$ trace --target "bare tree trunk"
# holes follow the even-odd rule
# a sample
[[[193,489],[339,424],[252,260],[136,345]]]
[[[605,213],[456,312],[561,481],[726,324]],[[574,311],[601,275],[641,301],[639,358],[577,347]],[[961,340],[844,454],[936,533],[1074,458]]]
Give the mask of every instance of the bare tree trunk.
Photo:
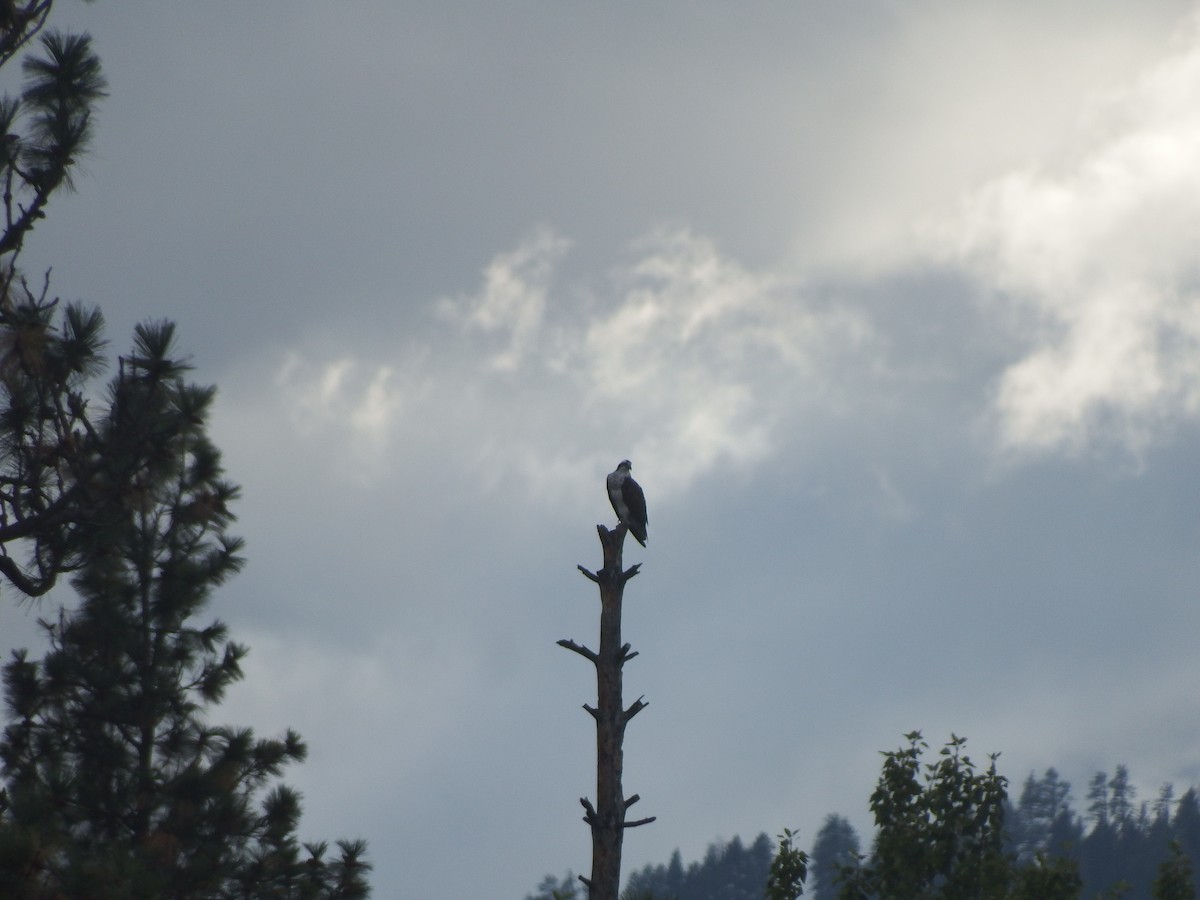
[[[622,550],[627,528],[622,524],[611,532],[600,524],[597,528],[603,548],[604,567],[594,574],[580,565],[580,571],[599,586],[601,603],[600,644],[598,653],[569,640],[559,640],[559,644],[587,658],[595,665],[597,676],[597,707],[584,704],[584,709],[595,719],[597,740],[597,782],[595,807],[587,798],[579,799],[585,810],[584,820],[592,830],[593,854],[591,879],[579,877],[588,886],[590,900],[618,900],[623,829],[653,822],[654,817],[628,822],[625,817],[628,808],[640,798],[636,794],[626,799],[622,790],[623,740],[626,723],[647,705],[641,697],[626,709],[622,699],[622,670],[625,662],[638,654],[621,642],[621,609],[625,583],[639,571],[640,563],[623,571]]]

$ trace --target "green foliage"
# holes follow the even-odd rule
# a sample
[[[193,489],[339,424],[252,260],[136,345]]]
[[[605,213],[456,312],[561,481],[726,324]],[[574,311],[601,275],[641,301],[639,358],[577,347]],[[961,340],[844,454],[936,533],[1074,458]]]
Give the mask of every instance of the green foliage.
[[[87,149],[93,134],[92,116],[97,103],[105,94],[106,84],[97,55],[92,51],[90,35],[50,31],[40,36],[40,52],[25,57],[22,63],[25,79],[22,94],[16,98],[4,97],[0,104],[0,126],[4,134],[0,156],[0,172],[5,184],[6,229],[0,240],[0,256],[18,252],[27,234],[45,214],[45,207],[58,188],[71,188],[73,171]],[[0,57],[0,65],[8,61],[12,55]],[[9,36],[0,39],[0,53]]]
[[[173,351],[173,325],[157,323],[138,326],[133,347],[109,386],[108,415],[95,426],[95,443],[109,454],[102,470],[120,476],[102,492],[88,523],[75,531],[77,608],[42,623],[50,648],[39,662],[18,651],[2,671],[10,721],[0,741],[0,762],[7,792],[0,814],[0,896],[120,898],[361,898],[368,894],[362,842],[339,842],[339,853],[327,859],[327,844],[299,844],[300,797],[275,781],[288,764],[304,760],[306,746],[292,730],[277,739],[259,739],[250,729],[211,726],[204,714],[241,675],[245,647],[233,642],[219,619],[197,624],[215,589],[240,568],[242,542],[228,533],[238,488],[223,477],[220,456],[204,430],[215,391],[186,382],[187,369]]]
[[[162,449],[144,441],[146,434],[123,426],[114,407],[98,406],[92,380],[104,367],[103,319],[99,311],[76,305],[63,306],[49,295],[48,277],[32,288],[16,264],[26,238],[42,218],[52,197],[73,185],[73,176],[93,137],[95,111],[107,88],[101,65],[88,35],[43,30],[53,2],[42,0],[32,4],[0,4],[0,68],[19,58],[24,80],[19,96],[0,96],[0,197],[4,214],[0,238],[0,574],[27,597],[41,596],[51,589],[63,573],[78,570],[113,509],[119,509]],[[132,359],[123,386],[126,401],[155,377]],[[157,337],[146,329],[136,339],[170,340],[169,329],[159,328]]]
[[[0,896],[8,898],[362,898],[368,894],[363,842],[299,844],[300,796],[275,781],[285,766],[305,758],[305,746],[296,733],[260,740],[248,729],[211,726],[204,715],[239,677],[245,648],[231,640],[221,621],[195,624],[214,589],[241,567],[241,541],[227,533],[238,488],[223,478],[219,453],[204,433],[215,390],[186,382],[187,367],[173,351],[174,327],[168,322],[140,325],[105,394],[92,382],[104,367],[103,319],[99,311],[50,299],[48,278],[34,290],[16,265],[24,242],[58,191],[72,187],[74,173],[92,138],[94,111],[107,86],[89,35],[42,31],[54,0],[0,4],[0,68],[14,60],[38,36],[37,46],[21,60],[24,79],[20,96],[0,96],[0,178],[4,220],[0,227],[0,575],[28,597],[41,596],[70,573],[80,604],[41,622],[50,648],[40,661],[18,650],[2,671],[9,719],[0,742]]]
[[[1077,862],[1071,859],[1061,857],[1049,858],[1039,854],[1034,863],[1017,869],[1014,875],[1014,884],[1009,896],[1010,900],[1078,900],[1082,893],[1083,885]]]
[[[32,204],[36,204],[60,186],[72,187],[72,170],[79,157],[87,148],[92,136],[92,111],[96,102],[105,95],[106,82],[97,56],[92,52],[90,35],[72,35],[51,31],[41,37],[42,53],[26,57],[22,65],[27,79],[20,104],[28,119],[27,138],[16,145],[16,172],[21,175],[33,195]]]
[[[134,472],[112,469],[98,429],[104,417],[91,414],[85,397],[89,379],[102,368],[102,316],[74,305],[63,310],[48,295],[48,282],[35,292],[18,270],[16,260],[28,234],[43,216],[52,194],[71,185],[73,172],[91,140],[93,108],[104,95],[105,81],[89,37],[51,31],[42,35],[37,50],[23,59],[24,83],[20,97],[0,97],[0,176],[5,217],[0,238],[0,550],[0,573],[24,594],[38,597],[50,589],[62,572],[77,567],[81,550],[76,539],[83,523],[95,520],[107,501]],[[41,30],[52,3],[47,2],[0,9],[0,66],[14,59],[14,54]],[[25,549],[25,564],[18,562],[18,549]]]
[[[1183,852],[1177,841],[1172,841],[1169,846],[1170,850],[1170,857],[1161,863],[1151,891],[1154,900],[1195,900],[1197,895],[1193,875],[1193,868],[1191,862]]]
[[[766,900],[794,900],[803,894],[803,888],[808,872],[808,855],[793,844],[796,833],[785,827],[779,838],[778,849],[772,861],[765,891]]]
[[[922,766],[922,755],[927,746],[919,732],[907,734],[908,746],[884,754],[883,771],[870,803],[877,829],[874,852],[869,864],[850,871],[840,895],[847,899],[874,896],[882,900],[915,900],[919,898],[946,900],[1004,897],[1009,871],[1003,848],[1003,827],[1007,780],[997,773],[993,754],[988,770],[978,773],[973,762],[963,751],[966,740],[955,736],[939,751],[940,760]]]
[[[1039,778],[1030,773],[1015,808],[997,793],[1006,787],[992,767],[986,774],[966,767],[961,738],[953,738],[934,764],[922,766],[920,758],[925,747],[918,734],[908,734],[909,746],[887,755],[875,802],[880,810],[908,809],[916,825],[907,831],[915,840],[945,832],[934,827],[932,798],[961,798],[958,818],[989,791],[976,791],[973,799],[962,789],[974,779],[977,787],[990,787],[992,801],[979,821],[996,823],[996,800],[1005,809],[1002,851],[991,854],[993,881],[981,887],[978,897],[1008,900],[1073,900],[1195,898],[1193,869],[1200,856],[1200,795],[1191,787],[1176,801],[1173,786],[1163,785],[1154,804],[1133,805],[1132,779],[1123,765],[1112,778],[1102,771],[1090,780],[1086,802],[1091,831],[1071,805],[1071,786],[1051,767]],[[649,890],[657,897],[697,900],[745,895],[737,871],[753,874],[752,856],[736,841],[710,847],[704,861],[684,867],[677,850],[668,866],[648,866],[631,876],[627,895]],[[884,862],[879,856],[879,840],[869,861],[859,855],[859,838],[848,820],[831,814],[819,831],[813,847],[807,888],[819,900],[836,897],[883,898],[872,884]],[[911,864],[926,864],[935,857],[928,845],[906,845],[897,839],[891,846],[894,855]],[[914,900],[943,896],[953,882],[936,873],[927,892],[912,894]],[[879,793],[899,784],[910,803],[904,805]],[[956,764],[961,770],[957,779],[948,777]],[[941,793],[930,790],[941,778]],[[924,808],[924,817],[912,812]]]

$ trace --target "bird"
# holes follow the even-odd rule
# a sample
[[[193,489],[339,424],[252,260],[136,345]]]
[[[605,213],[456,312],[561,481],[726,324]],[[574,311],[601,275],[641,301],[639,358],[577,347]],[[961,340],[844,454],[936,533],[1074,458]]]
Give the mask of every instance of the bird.
[[[631,476],[631,462],[623,459],[612,473],[607,476],[607,489],[610,501],[620,521],[644,548],[648,537],[646,527],[648,520],[643,490]]]

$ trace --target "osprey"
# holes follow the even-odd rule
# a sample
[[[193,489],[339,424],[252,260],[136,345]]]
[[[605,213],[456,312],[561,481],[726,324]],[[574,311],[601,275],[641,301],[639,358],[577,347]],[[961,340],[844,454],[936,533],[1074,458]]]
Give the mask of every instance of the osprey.
[[[643,490],[631,476],[631,462],[623,459],[612,473],[607,476],[607,491],[613,507],[620,521],[643,547],[646,545],[647,535],[646,526],[648,520]]]

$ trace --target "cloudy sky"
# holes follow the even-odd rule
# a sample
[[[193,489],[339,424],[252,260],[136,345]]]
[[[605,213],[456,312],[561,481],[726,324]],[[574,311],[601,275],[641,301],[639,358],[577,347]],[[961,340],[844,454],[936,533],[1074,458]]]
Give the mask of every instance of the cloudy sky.
[[[978,757],[995,750],[1012,780],[1056,765],[1080,795],[1091,772],[1125,763],[1148,800],[1162,782],[1200,783],[1200,520],[1200,8],[1183,0],[975,0],[595,3],[263,0],[255,4],[61,3],[57,25],[91,30],[111,84],[78,193],[56,200],[23,254],[29,271],[52,266],[55,292],[102,306],[116,351],[143,318],[174,318],[199,380],[220,386],[214,435],[245,495],[238,510],[250,564],[213,605],[251,651],[246,677],[216,716],[272,734],[293,725],[308,739],[311,757],[288,778],[306,795],[305,837],[369,839],[379,898],[523,897],[547,873],[590,868],[590,840],[576,798],[593,792],[592,671],[556,639],[596,643],[597,593],[574,567],[601,564],[595,523],[612,524],[602,478],[627,456],[650,501],[650,546],[625,552],[644,567],[626,591],[625,635],[641,655],[626,668],[626,695],[650,702],[627,733],[625,787],[658,822],[626,835],[626,871],[680,851],[695,860],[712,840],[799,827],[807,845],[827,812],[846,814],[865,834],[879,755],[916,727],[935,742],[964,733]],[[29,643],[34,615],[8,603],[0,613],[4,644]]]

